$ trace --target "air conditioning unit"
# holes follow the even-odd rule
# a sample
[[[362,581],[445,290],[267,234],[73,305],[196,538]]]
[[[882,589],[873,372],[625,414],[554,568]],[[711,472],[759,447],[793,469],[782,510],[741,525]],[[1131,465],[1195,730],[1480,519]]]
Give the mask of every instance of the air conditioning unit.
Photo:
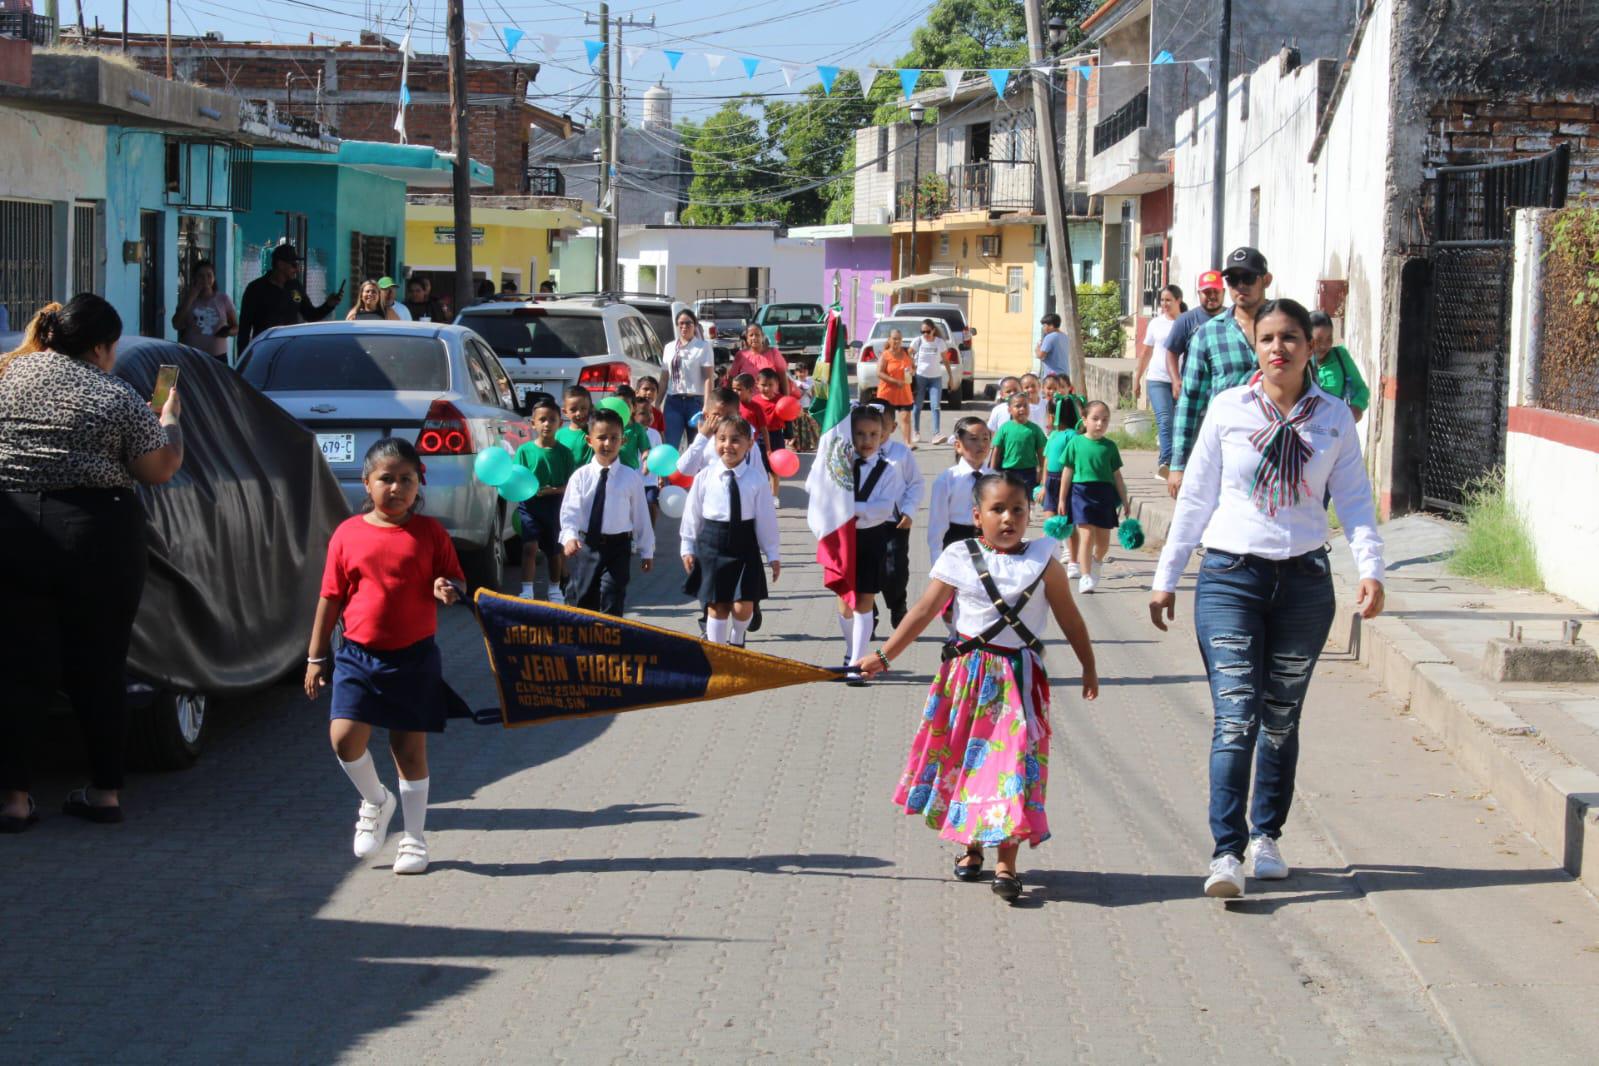
[[[888,207],[877,207],[873,209],[873,223],[877,225],[887,225],[891,223],[892,219],[892,209]]]

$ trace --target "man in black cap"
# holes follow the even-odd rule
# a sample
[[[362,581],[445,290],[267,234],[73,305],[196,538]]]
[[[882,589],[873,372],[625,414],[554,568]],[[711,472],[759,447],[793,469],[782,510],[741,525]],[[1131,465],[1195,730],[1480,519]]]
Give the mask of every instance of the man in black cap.
[[[1181,487],[1186,461],[1196,442],[1201,424],[1211,399],[1224,390],[1246,383],[1258,366],[1255,350],[1255,316],[1272,281],[1265,256],[1255,248],[1241,247],[1228,254],[1221,273],[1233,297],[1233,304],[1199,328],[1189,342],[1173,422],[1172,460],[1168,480],[1170,494],[1175,499]]]
[[[277,245],[272,252],[269,271],[248,284],[243,292],[239,314],[238,351],[242,353],[253,336],[271,327],[323,320],[338,304],[344,295],[344,284],[321,305],[312,306],[299,279],[299,265],[301,260],[292,244],[284,242]]]

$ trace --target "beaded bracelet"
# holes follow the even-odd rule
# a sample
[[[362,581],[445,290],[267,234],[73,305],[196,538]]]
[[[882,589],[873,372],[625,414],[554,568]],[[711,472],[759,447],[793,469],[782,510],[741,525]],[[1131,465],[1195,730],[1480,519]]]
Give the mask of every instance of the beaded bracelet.
[[[885,669],[889,668],[890,664],[890,660],[882,650],[879,649],[874,652],[884,668]]]

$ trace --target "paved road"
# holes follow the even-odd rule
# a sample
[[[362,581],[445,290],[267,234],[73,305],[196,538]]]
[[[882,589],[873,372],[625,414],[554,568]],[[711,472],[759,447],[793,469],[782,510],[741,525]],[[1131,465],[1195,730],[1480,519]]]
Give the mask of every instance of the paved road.
[[[1051,842],[1023,857],[1029,893],[1016,908],[948,877],[952,849],[888,803],[937,654],[924,642],[893,681],[862,690],[820,685],[729,701],[508,732],[457,724],[434,746],[433,870],[417,879],[358,864],[347,853],[354,798],[327,749],[321,715],[285,686],[218,710],[226,728],[195,770],[134,781],[127,825],[107,830],[52,817],[27,837],[0,840],[1,958],[10,977],[0,1015],[0,1061],[859,1062],[1591,1062],[1599,975],[1599,908],[1357,667],[1332,659],[1319,672],[1306,715],[1302,792],[1283,844],[1296,876],[1231,906],[1201,898],[1209,710],[1191,631],[1157,639],[1141,608],[1151,557],[1115,560],[1104,591],[1085,602],[1105,684],[1096,705],[1075,698],[1069,651],[1050,649],[1057,684]],[[831,664],[839,641],[812,564],[785,571],[758,647]],[[480,644],[464,611],[450,611],[441,630],[449,673],[474,702],[490,698]],[[636,585],[639,616],[689,630],[671,566]],[[797,563],[810,557],[799,488],[783,496],[784,548]],[[40,792],[52,806],[77,775],[61,765]]]

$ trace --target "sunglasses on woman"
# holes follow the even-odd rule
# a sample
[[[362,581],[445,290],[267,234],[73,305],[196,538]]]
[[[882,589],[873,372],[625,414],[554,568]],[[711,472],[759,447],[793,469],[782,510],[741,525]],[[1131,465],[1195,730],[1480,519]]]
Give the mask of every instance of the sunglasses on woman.
[[[930,336],[935,335],[935,330],[925,328],[920,331],[923,335]]]

